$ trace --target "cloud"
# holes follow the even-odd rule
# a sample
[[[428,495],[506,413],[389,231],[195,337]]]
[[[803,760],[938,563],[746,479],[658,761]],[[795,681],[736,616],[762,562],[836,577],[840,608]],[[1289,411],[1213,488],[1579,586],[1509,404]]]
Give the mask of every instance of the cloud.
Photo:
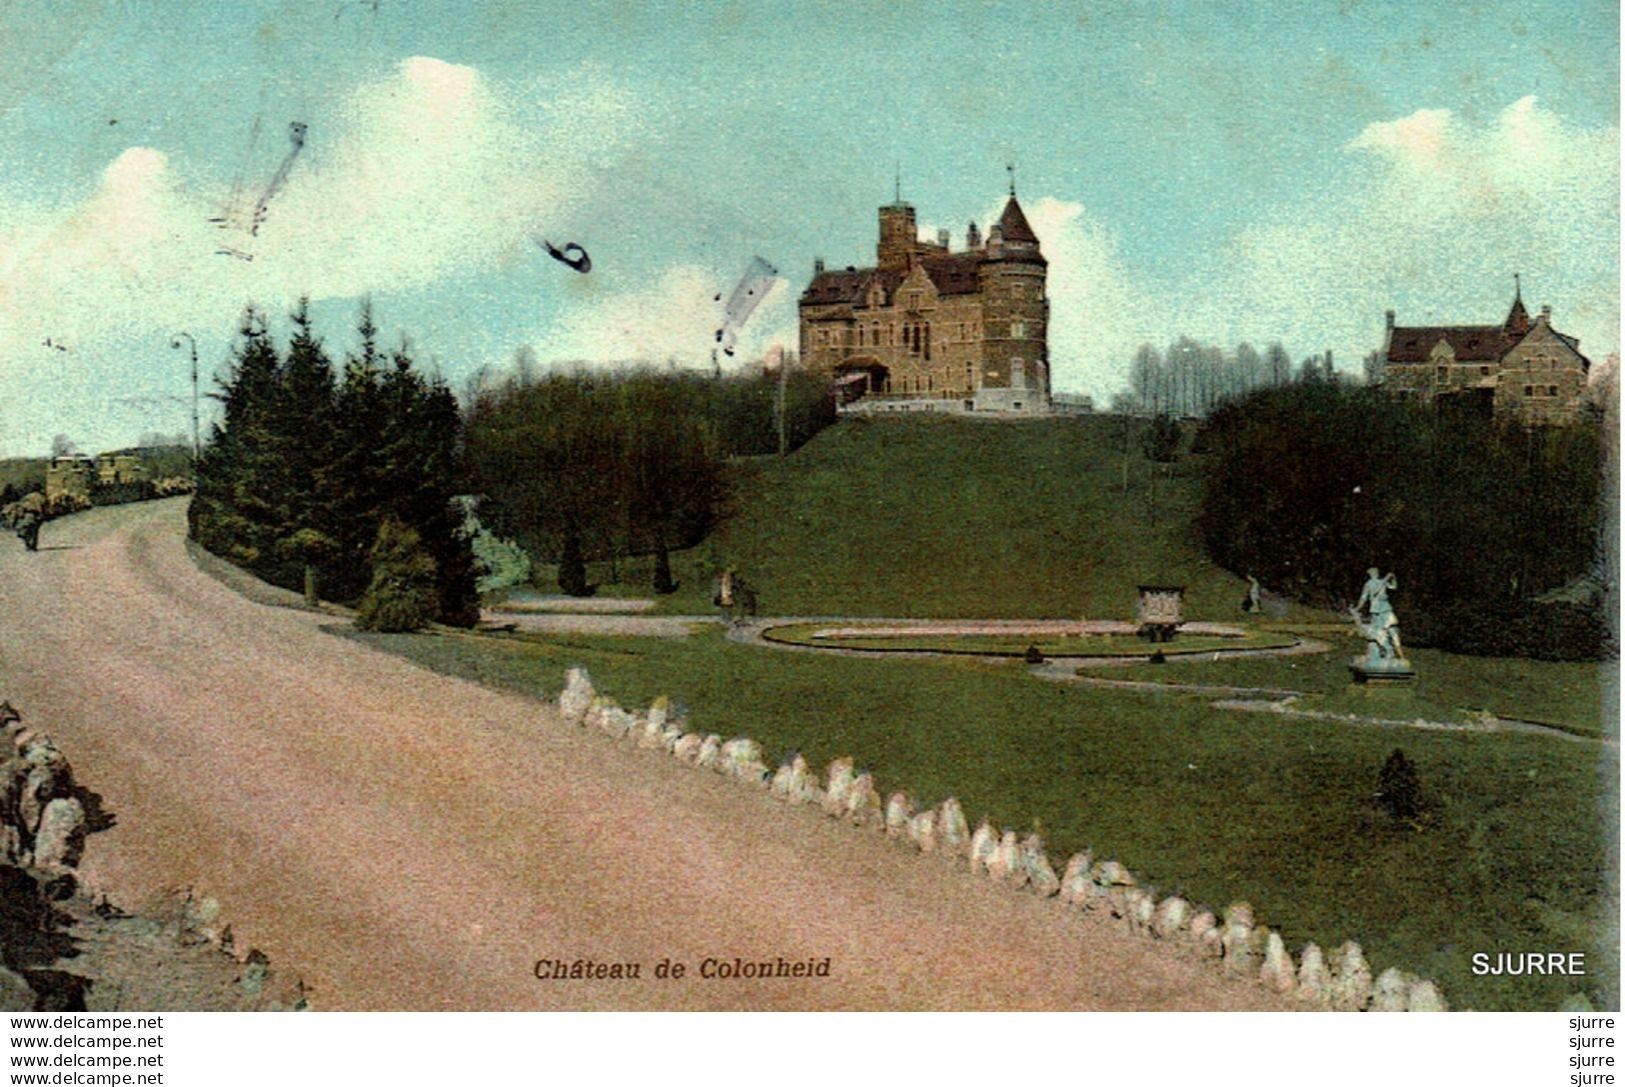
[[[1140,342],[1159,339],[1165,330],[1163,307],[1133,282],[1120,261],[1120,241],[1079,203],[1047,195],[1022,206],[1049,263],[1046,287],[1050,302],[1049,349],[1053,387],[1059,390],[1092,390],[1097,396],[1117,386],[1126,370],[1124,362]],[[1002,205],[985,220],[996,221]]]
[[[306,292],[316,299],[422,286],[448,274],[496,265],[531,246],[526,232],[569,211],[573,193],[591,188],[578,171],[637,136],[633,102],[618,87],[591,82],[553,102],[522,103],[492,87],[476,69],[425,57],[404,60],[388,78],[356,88],[336,116],[315,118],[284,186],[270,199],[258,234],[209,226],[231,194],[198,179],[211,164],[174,163],[161,149],[130,147],[107,166],[94,193],[79,206],[9,215],[0,232],[0,328],[52,326],[49,300],[62,294],[99,299],[94,305],[72,307],[71,321],[87,337],[106,327],[144,321],[159,326],[225,306],[226,318],[249,297],[284,300]],[[237,209],[246,217],[291,147],[279,133],[261,137],[247,166]],[[252,261],[234,260],[214,252],[225,245],[252,255]]]
[[[228,329],[246,301],[281,310],[302,294],[319,300],[430,286],[446,278],[507,267],[535,254],[529,232],[567,222],[594,189],[593,177],[644,133],[636,100],[602,72],[579,72],[550,98],[535,98],[533,89],[495,86],[475,68],[412,56],[380,80],[358,85],[331,115],[310,117],[308,134],[282,188],[270,198],[258,236],[209,224],[232,194],[212,179],[224,171],[221,163],[182,161],[158,148],[130,147],[108,164],[91,194],[78,203],[52,207],[8,201],[0,210],[0,398],[16,404],[29,395],[62,402],[40,406],[34,414],[93,419],[82,400],[67,401],[61,391],[68,386],[141,388],[143,367],[132,358],[131,344],[163,344],[173,328]],[[293,145],[271,119],[245,162],[238,209],[246,218]],[[34,351],[47,336],[79,345],[71,360]],[[80,371],[72,382],[38,380],[42,356],[52,367],[73,366]],[[240,250],[252,261],[217,253],[222,246]]]
[[[1303,198],[1260,215],[1225,244],[1213,268],[1186,281],[1168,303],[1177,331],[1231,346],[1240,338],[1283,341],[1296,357],[1335,347],[1344,371],[1357,373],[1360,357],[1381,345],[1385,309],[1396,309],[1400,323],[1494,323],[1503,318],[1512,297],[1512,273],[1520,271],[1528,304],[1552,303],[1557,327],[1582,339],[1582,349],[1598,360],[1619,343],[1619,135],[1617,127],[1587,129],[1570,125],[1531,96],[1516,101],[1487,123],[1471,126],[1446,109],[1423,109],[1396,120],[1373,122],[1344,144],[1345,167],[1304,186]]]
[[[716,332],[723,320],[723,304],[737,282],[698,265],[684,264],[668,268],[653,285],[616,290],[608,278],[593,284],[593,295],[577,295],[545,335],[536,338],[545,346],[544,360],[602,363],[674,361],[685,368],[709,366]],[[796,305],[784,279],[779,278],[741,330],[732,359],[720,358],[723,369],[732,369],[765,355],[774,345],[793,349],[798,342]]]

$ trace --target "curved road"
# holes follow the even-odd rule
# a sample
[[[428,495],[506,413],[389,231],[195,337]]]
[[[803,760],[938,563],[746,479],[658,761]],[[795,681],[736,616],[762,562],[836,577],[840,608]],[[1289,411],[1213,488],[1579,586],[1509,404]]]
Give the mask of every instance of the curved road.
[[[185,499],[95,510],[46,525],[38,554],[0,537],[0,695],[58,740],[83,783],[102,794],[118,825],[90,840],[84,875],[128,906],[163,888],[191,885],[219,899],[241,949],[261,947],[277,969],[304,977],[317,1007],[330,1009],[841,1008],[1267,1009],[1281,1006],[1261,989],[1088,916],[993,885],[950,865],[663,758],[561,724],[550,706],[443,677],[321,630],[337,618],[252,603],[198,571],[183,548]],[[696,976],[711,957],[831,959],[831,978],[726,981]],[[642,963],[639,980],[537,980],[537,959]],[[689,966],[681,980],[651,976],[665,958]]]

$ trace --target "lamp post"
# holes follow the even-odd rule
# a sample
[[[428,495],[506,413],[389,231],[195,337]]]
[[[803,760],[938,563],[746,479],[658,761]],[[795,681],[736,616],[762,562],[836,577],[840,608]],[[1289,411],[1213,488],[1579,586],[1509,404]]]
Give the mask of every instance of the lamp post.
[[[181,336],[185,338],[190,346],[192,394],[192,433],[193,437],[194,469],[200,456],[199,416],[198,405],[198,369],[195,339],[187,332],[182,331],[173,334],[171,344],[172,348],[179,349]]]

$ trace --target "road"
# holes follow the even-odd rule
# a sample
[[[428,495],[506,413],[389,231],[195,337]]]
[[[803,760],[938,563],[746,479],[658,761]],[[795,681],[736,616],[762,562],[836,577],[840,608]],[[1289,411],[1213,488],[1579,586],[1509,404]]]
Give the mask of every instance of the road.
[[[310,986],[316,1007],[330,1009],[1267,1009],[1280,1006],[1262,989],[1100,920],[973,877],[943,858],[920,856],[872,834],[776,804],[765,794],[562,724],[548,705],[444,677],[324,631],[337,617],[253,603],[200,572],[183,549],[185,499],[94,510],[46,525],[38,554],[0,537],[0,694],[59,742],[80,780],[103,795],[118,824],[91,840],[83,870],[90,881],[130,906],[161,889],[189,885],[220,900],[241,952],[254,945]],[[699,976],[705,959],[831,960],[829,978],[729,980]],[[637,980],[537,980],[535,962],[640,963]],[[684,978],[653,976],[663,959],[688,967]]]

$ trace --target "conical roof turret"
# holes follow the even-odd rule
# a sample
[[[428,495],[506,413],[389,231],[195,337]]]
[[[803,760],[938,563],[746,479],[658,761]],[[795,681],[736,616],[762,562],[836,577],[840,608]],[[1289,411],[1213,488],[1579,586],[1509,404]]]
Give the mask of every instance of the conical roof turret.
[[[1039,240],[1032,230],[1015,196],[1011,195],[997,223],[1003,239],[1008,242],[1024,242],[1036,244]]]

